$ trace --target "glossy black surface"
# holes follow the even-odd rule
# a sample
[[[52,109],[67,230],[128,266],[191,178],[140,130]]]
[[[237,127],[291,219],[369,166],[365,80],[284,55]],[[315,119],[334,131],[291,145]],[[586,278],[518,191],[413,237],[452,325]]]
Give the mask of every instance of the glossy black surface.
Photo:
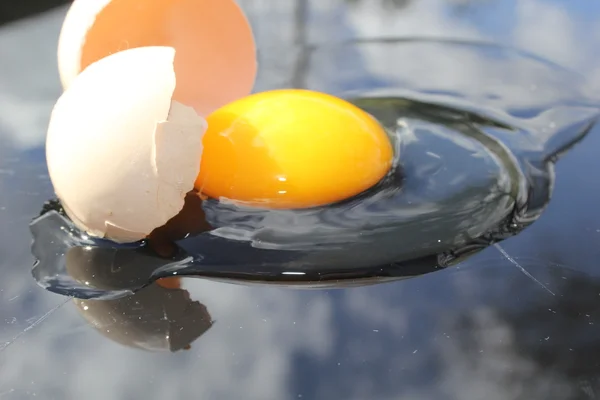
[[[43,156],[43,136],[50,109],[60,91],[55,65],[55,44],[62,11],[22,25],[9,26],[0,31],[0,247],[0,399],[151,399],[155,398],[264,399],[580,399],[595,398],[599,392],[600,278],[596,265],[600,254],[600,224],[598,179],[600,132],[597,127],[557,163],[554,194],[548,208],[532,226],[501,244],[508,255],[542,284],[535,282],[492,246],[459,265],[414,279],[357,288],[307,291],[273,287],[232,285],[196,279],[183,281],[191,299],[180,291],[149,287],[131,299],[91,305],[46,292],[32,280],[29,223],[52,193]],[[380,8],[375,1],[353,5],[315,0],[307,8],[291,3],[265,1],[246,3],[264,53],[262,74],[268,74],[270,87],[302,83],[304,67],[314,65],[306,80],[339,83],[341,65],[347,66],[344,81],[353,81],[352,75],[369,76],[375,87],[393,66],[409,65],[408,59],[396,59],[384,50],[359,51],[351,63],[339,57],[339,65],[325,62],[309,64],[301,44],[373,36],[410,36],[426,34],[492,39],[518,46],[582,72],[589,80],[586,86],[592,93],[598,84],[597,27],[600,7],[593,3],[553,1],[506,2],[488,1],[459,5],[438,1],[415,2],[398,9]],[[444,72],[432,85],[476,79],[478,71],[462,58],[452,62],[448,57],[430,61]],[[184,347],[190,341],[191,350],[170,352]],[[190,333],[172,338],[174,330]],[[428,71],[406,69],[414,75]]]
[[[91,237],[71,223],[58,201],[46,202],[41,215],[30,224],[34,240],[32,252],[38,261],[32,274],[41,286],[53,292],[84,299],[117,298],[140,289],[159,278],[176,276],[199,277],[317,287],[345,285],[347,280],[358,286],[363,281],[402,279],[440,270],[522,231],[540,216],[552,196],[555,163],[593,128],[600,114],[600,102],[587,93],[584,77],[523,52],[483,42],[422,39],[351,41],[341,45],[312,46],[304,75],[312,76],[311,62],[346,58],[350,63],[364,50],[383,48],[398,58],[416,50],[420,58],[409,61],[417,65],[434,54],[438,60],[459,58],[484,72],[471,80],[446,83],[443,90],[433,88],[428,76],[408,76],[392,68],[379,84],[373,84],[366,74],[351,81],[352,89],[340,90],[335,81],[312,89],[329,91],[341,96],[356,93],[350,100],[379,120],[386,129],[395,151],[392,169],[381,182],[358,196],[331,205],[299,210],[275,210],[247,207],[228,201],[202,200],[188,193],[183,210],[146,240],[126,246]],[[255,84],[259,87],[269,84],[262,79]]]

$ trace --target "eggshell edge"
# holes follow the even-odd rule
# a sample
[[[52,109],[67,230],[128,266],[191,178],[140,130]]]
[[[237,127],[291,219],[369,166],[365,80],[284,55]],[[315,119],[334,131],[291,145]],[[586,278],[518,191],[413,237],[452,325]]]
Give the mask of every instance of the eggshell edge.
[[[82,47],[88,32],[93,25],[97,16],[112,0],[74,0],[68,10],[63,21],[58,41],[57,56],[59,76],[63,89],[67,89],[75,77],[80,73],[81,67],[81,59]]]
[[[193,190],[196,177],[199,173],[202,154],[202,139],[207,127],[207,121],[195,112],[193,108],[171,100],[176,86],[176,80],[174,66],[175,51],[172,47],[173,55],[171,60],[173,85],[170,91],[170,107],[165,110],[165,114],[155,126],[152,139],[152,165],[158,184],[156,195],[157,202],[162,203],[163,207],[159,208],[160,214],[152,216],[161,222],[151,229],[159,228],[183,209],[185,196],[189,191]],[[138,241],[148,236],[152,230],[145,232],[139,232],[127,229],[108,220],[104,220],[104,229],[91,228],[63,201],[63,207],[76,226],[85,231],[91,236],[106,238],[121,243]],[[90,65],[94,71],[93,65],[104,60],[104,59]],[[52,177],[52,171],[49,164],[49,170]],[[60,199],[60,193],[56,193]]]
[[[67,11],[59,34],[57,50],[57,59],[59,78],[64,91],[67,89],[73,80],[81,71],[81,63],[82,51],[88,32],[92,27],[98,15],[112,0],[74,0]],[[258,78],[258,69],[259,63],[256,42],[256,34],[253,29],[247,14],[237,1],[233,2],[244,17],[250,29],[255,55],[254,69],[255,67],[254,77],[251,86],[253,89]],[[251,93],[252,89],[248,92]]]
[[[207,128],[207,122],[190,107],[172,100],[168,116],[165,121],[157,123],[153,136],[152,158],[155,175],[159,182],[156,195],[157,201],[168,206],[159,208],[163,222],[154,228],[164,225],[184,208],[185,195],[194,188],[194,183],[200,169],[200,165],[203,148],[202,143],[203,135]],[[117,242],[131,242],[143,239],[151,233],[130,231],[106,220],[105,225],[105,231],[99,233],[104,237]]]

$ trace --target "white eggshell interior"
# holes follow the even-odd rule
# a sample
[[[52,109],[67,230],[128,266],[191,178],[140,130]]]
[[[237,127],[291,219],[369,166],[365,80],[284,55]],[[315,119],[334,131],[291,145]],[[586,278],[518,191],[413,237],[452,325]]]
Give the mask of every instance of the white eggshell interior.
[[[207,127],[206,121],[191,108],[171,100],[176,84],[173,64],[175,55],[174,48],[157,46],[131,49],[113,54],[91,65],[73,80],[56,104],[52,113],[47,136],[46,153],[50,177],[56,193],[74,223],[92,235],[123,242],[134,241],[144,238],[154,229],[163,225],[183,208],[185,194],[191,190],[199,171],[202,148],[202,137]]]

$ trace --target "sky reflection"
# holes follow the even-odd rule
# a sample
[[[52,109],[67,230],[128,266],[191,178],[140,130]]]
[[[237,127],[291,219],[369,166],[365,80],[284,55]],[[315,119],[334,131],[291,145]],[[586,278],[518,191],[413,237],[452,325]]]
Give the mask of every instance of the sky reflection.
[[[31,277],[30,237],[27,224],[51,195],[42,148],[50,110],[60,91],[55,59],[55,48],[64,9],[0,29],[0,211],[0,269],[0,399],[162,399],[166,398],[247,399],[463,399],[583,399],[596,378],[600,312],[597,306],[600,284],[595,264],[599,257],[600,219],[597,209],[600,199],[595,177],[588,170],[597,171],[600,140],[597,129],[558,165],[555,197],[541,219],[517,237],[502,244],[535,277],[558,294],[554,297],[527,278],[492,248],[456,268],[410,280],[370,287],[336,290],[304,291],[220,284],[201,280],[184,281],[192,298],[205,305],[215,324],[187,350],[171,354],[149,352],[112,342],[86,323],[70,300],[38,325],[30,327],[65,298],[40,290]],[[350,6],[338,1],[312,0],[306,12],[307,30],[299,30],[293,2],[244,0],[263,50],[262,89],[293,83],[303,55],[292,43],[320,43],[359,37],[424,35],[484,39],[514,45],[586,74],[592,87],[600,84],[600,59],[596,50],[600,44],[600,4],[580,1],[502,0],[474,1],[469,8],[457,8],[442,0],[422,0],[395,11],[366,0]],[[371,52],[353,65],[354,73],[371,72],[371,80],[403,60],[389,59],[384,52]],[[458,63],[448,66],[451,79],[472,79],[472,71]]]

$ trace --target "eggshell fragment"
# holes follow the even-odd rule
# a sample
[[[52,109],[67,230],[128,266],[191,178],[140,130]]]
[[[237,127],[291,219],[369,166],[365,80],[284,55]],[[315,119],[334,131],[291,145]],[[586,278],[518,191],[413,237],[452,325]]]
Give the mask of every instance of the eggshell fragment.
[[[91,65],[76,78],[57,102],[51,115],[46,144],[46,156],[51,181],[68,214],[76,225],[90,234],[122,242],[134,241],[144,238],[154,229],[163,225],[183,208],[185,195],[192,189],[198,173],[202,151],[202,136],[206,129],[206,122],[193,109],[170,99],[177,88],[174,67],[175,49],[168,47],[153,46],[133,49],[113,54]]]
[[[59,39],[58,50],[58,67],[63,87],[68,88],[75,77],[90,64],[118,51],[145,46],[169,46],[175,48],[177,52],[175,63],[176,77],[181,84],[176,88],[174,100],[192,106],[201,116],[206,116],[218,108],[251,92],[257,72],[256,47],[250,24],[243,12],[234,0],[75,0],[65,18]]]

